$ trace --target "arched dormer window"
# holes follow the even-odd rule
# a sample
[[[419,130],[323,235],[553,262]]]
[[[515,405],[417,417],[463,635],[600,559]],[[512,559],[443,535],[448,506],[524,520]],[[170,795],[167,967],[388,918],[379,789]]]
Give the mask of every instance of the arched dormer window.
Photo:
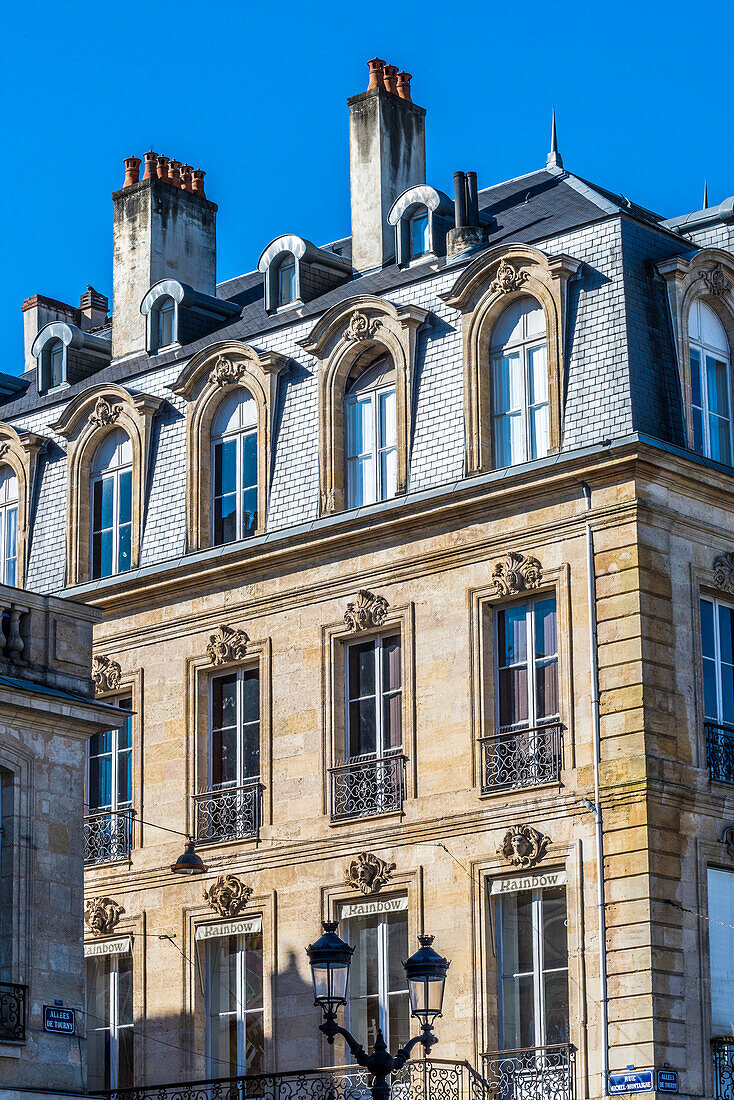
[[[415,259],[424,255],[430,251],[429,230],[429,219],[427,210],[419,208],[417,212],[412,215],[409,224],[410,258]]]
[[[17,579],[18,537],[18,517],[19,495],[18,480],[14,470],[4,463],[0,468],[0,583],[16,587]]]
[[[67,383],[72,384],[109,365],[111,355],[110,332],[103,335],[86,332],[66,321],[52,321],[45,325],[34,339],[31,351],[37,362],[37,385],[39,393],[43,393]]]
[[[356,363],[347,382],[345,398],[345,424],[346,508],[354,508],[394,497],[397,489],[396,390],[395,368],[390,356],[383,355],[362,371]]]
[[[732,459],[731,386],[731,357],[726,331],[713,309],[698,298],[691,305],[688,316],[688,326],[693,434],[693,450],[730,466]]]
[[[388,222],[396,228],[396,255],[398,264],[402,266],[425,256],[439,256],[446,253],[446,234],[453,225],[454,205],[447,195],[426,184],[410,187],[396,199],[388,215]]]
[[[351,265],[344,260],[336,248],[317,248],[312,242],[293,234],[286,234],[275,239],[265,249],[258,260],[258,270],[264,274],[264,309],[269,313],[311,301],[351,278]]]
[[[258,507],[258,450],[257,445],[258,411],[256,402],[246,388],[238,388],[221,402],[213,419],[211,436],[212,454],[211,462],[212,476],[212,522],[213,544],[218,545],[238,540],[254,533],[257,527]]]
[[[211,332],[220,325],[241,313],[241,307],[229,301],[196,291],[189,285],[169,278],[160,280],[149,289],[140,304],[140,312],[146,319],[146,350],[151,354],[156,354],[176,344],[185,344]]]
[[[544,457],[549,451],[549,414],[547,348],[544,310],[538,301],[528,296],[521,296],[506,307],[500,315],[492,331],[490,351],[493,417],[493,447],[494,467],[501,468]]]
[[[281,308],[291,304],[296,298],[296,266],[295,257],[290,253],[285,253],[277,268],[277,307]]]
[[[159,350],[175,342],[176,320],[176,312],[175,303],[172,298],[165,296],[156,303],[155,314],[155,320],[157,331],[157,346]]]
[[[41,372],[41,391],[44,392],[62,384],[65,380],[64,344],[58,338],[45,345],[42,353]]]
[[[131,565],[132,499],[132,446],[129,436],[120,429],[114,429],[104,437],[93,454],[91,470],[91,575],[93,579],[114,575],[129,570]]]

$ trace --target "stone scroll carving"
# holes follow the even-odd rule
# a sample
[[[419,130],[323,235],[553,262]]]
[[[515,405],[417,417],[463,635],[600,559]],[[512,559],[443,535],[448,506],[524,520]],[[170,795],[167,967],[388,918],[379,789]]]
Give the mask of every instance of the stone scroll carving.
[[[241,361],[234,363],[226,357],[220,356],[216,361],[208,378],[212,384],[222,387],[226,385],[235,384],[239,383],[245,375],[247,371],[247,366],[245,362]]]
[[[396,863],[388,863],[372,853],[362,852],[346,866],[344,878],[345,884],[366,895],[379,892],[380,888],[389,882],[392,873],[396,868]]]
[[[213,665],[223,665],[244,659],[249,639],[246,633],[238,629],[234,629],[222,624],[217,631],[210,636],[206,649],[206,656]]]
[[[704,284],[707,292],[713,296],[717,297],[721,297],[728,293],[731,289],[731,283],[726,277],[720,264],[713,268],[701,271],[700,277]]]
[[[253,892],[252,888],[236,876],[232,874],[226,874],[218,877],[216,881],[203,895],[208,904],[222,917],[235,917],[246,907]]]
[[[497,852],[516,867],[526,869],[533,866],[541,860],[545,854],[550,838],[531,826],[525,825],[515,825],[508,829],[502,842]]]
[[[504,260],[499,264],[495,278],[490,285],[490,291],[506,294],[519,290],[528,278],[528,271],[515,269],[508,261]]]
[[[348,629],[355,632],[372,627],[380,627],[386,619],[389,605],[387,600],[381,596],[375,595],[367,590],[359,590],[356,600],[348,603],[344,616],[344,622]]]
[[[728,594],[734,594],[734,553],[728,552],[719,556],[714,560],[713,567],[713,583],[715,587]]]
[[[100,396],[97,400],[93,412],[89,418],[90,423],[98,427],[108,426],[114,424],[118,419],[122,411],[122,405],[118,404],[113,404],[104,397]]]
[[[496,563],[492,572],[492,581],[498,595],[503,596],[518,594],[538,587],[542,581],[542,567],[538,559],[530,555],[526,556],[518,552],[509,551],[505,559]]]
[[[97,694],[116,690],[120,688],[122,674],[120,663],[106,656],[94,656],[92,660],[92,669],[91,673]]]
[[[351,315],[348,325],[343,334],[344,339],[350,342],[356,342],[361,340],[372,339],[380,329],[382,321],[378,318],[369,319],[363,312],[356,310]]]
[[[120,916],[125,910],[120,904],[110,897],[103,896],[96,898],[88,899],[85,903],[85,921],[91,932],[95,935],[103,935],[112,932],[118,923]]]

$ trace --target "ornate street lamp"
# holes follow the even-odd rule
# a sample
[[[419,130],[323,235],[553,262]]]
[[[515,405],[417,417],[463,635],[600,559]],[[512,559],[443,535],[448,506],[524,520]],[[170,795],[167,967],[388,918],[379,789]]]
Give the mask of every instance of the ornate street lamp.
[[[195,851],[194,841],[189,837],[186,842],[184,851],[170,868],[173,873],[180,874],[191,875],[205,873],[208,869],[201,859]],[[165,830],[173,832],[175,830]]]
[[[306,949],[312,972],[315,1004],[322,1009],[324,1016],[320,1029],[332,1045],[337,1034],[344,1038],[357,1064],[365,1068],[374,1078],[371,1091],[374,1100],[390,1100],[389,1075],[403,1067],[416,1043],[422,1044],[427,1055],[438,1040],[431,1029],[436,1018],[440,1016],[449,961],[432,950],[432,936],[419,936],[421,947],[403,965],[407,975],[411,1012],[420,1022],[422,1031],[402,1047],[393,1057],[387,1049],[381,1029],[377,1033],[374,1049],[369,1055],[348,1030],[337,1023],[336,1016],[339,1007],[347,1002],[350,963],[354,950],[336,934],[337,922],[323,922],[324,935]]]

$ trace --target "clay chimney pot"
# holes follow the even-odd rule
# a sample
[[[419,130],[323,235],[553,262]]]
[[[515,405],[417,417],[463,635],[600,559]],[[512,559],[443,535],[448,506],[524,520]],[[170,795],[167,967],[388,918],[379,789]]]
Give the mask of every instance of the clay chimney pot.
[[[398,69],[397,66],[386,64],[384,67],[384,85],[387,91],[392,94],[397,94],[397,87],[396,89]]]
[[[175,187],[180,187],[180,172],[181,162],[174,160],[170,160],[169,165],[169,169],[168,182]]]
[[[124,159],[125,173],[123,188],[139,183],[139,167],[141,162],[140,158],[133,156]]]
[[[152,151],[145,152],[145,166],[143,180],[154,178],[157,174],[156,168],[157,164],[157,154]]]
[[[181,189],[189,191],[192,191],[192,178],[191,174],[192,170],[192,166],[185,164],[181,170]]]
[[[377,58],[368,61],[369,73],[368,91],[377,88],[384,88],[384,70],[385,64],[384,60]]]
[[[205,198],[204,181],[204,177],[206,173],[202,170],[195,170],[193,173],[193,178],[192,189],[194,193],[198,194],[203,198]]]
[[[159,179],[167,183],[169,179],[168,169],[169,161],[167,157],[160,155],[157,160],[157,174]]]
[[[412,75],[404,71],[398,72],[397,81],[397,95],[408,102],[412,102],[410,86]]]

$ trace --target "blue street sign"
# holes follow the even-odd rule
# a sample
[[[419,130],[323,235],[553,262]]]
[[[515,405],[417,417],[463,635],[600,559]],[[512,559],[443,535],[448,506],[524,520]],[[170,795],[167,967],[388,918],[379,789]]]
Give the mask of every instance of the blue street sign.
[[[668,1069],[659,1069],[657,1072],[657,1087],[658,1091],[673,1093],[679,1092],[679,1077],[678,1072]]]
[[[43,1008],[43,1019],[44,1031],[51,1033],[73,1035],[75,1032],[75,1013],[73,1009],[44,1005]]]
[[[608,1091],[610,1095],[653,1092],[653,1071],[640,1071],[620,1073],[610,1073],[608,1077]]]

